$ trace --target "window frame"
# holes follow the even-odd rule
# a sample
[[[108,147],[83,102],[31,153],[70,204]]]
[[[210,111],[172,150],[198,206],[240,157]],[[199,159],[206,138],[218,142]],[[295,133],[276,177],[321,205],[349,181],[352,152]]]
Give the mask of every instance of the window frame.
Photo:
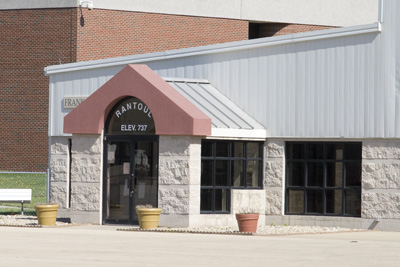
[[[231,195],[232,189],[239,189],[258,190],[263,188],[263,147],[264,142],[254,141],[232,140],[203,139],[201,144],[202,148],[201,153],[201,178],[203,177],[203,165],[204,161],[212,161],[211,181],[212,185],[203,185],[201,179],[200,184],[200,197],[201,199],[203,190],[212,190],[211,210],[202,210],[200,205],[200,214],[230,214],[231,210]],[[247,173],[248,162],[255,161],[259,163],[258,172],[257,186],[248,186],[245,179],[245,174],[241,179],[241,183],[244,185],[236,186],[232,186],[232,179],[233,163],[236,161],[243,161],[243,169],[242,173]],[[217,162],[220,161],[227,161],[226,185],[216,185],[216,176]],[[216,211],[216,190],[226,190],[227,194],[226,211]],[[257,143],[259,152],[258,150],[259,157],[254,158],[247,155],[248,151],[248,143]],[[232,147],[234,143],[243,143],[243,156],[239,156],[235,157],[232,155],[233,151]],[[227,156],[217,156],[217,144],[228,144],[228,149]],[[203,148],[206,143],[211,144],[211,155],[203,156]]]
[[[308,141],[304,142],[294,141],[288,141],[285,145],[285,173],[285,215],[301,215],[324,216],[357,217],[361,217],[361,198],[362,172],[362,142],[317,142]],[[318,163],[323,166],[323,178],[322,185],[309,185],[309,173],[308,164]],[[341,213],[331,213],[326,210],[329,204],[327,200],[327,192],[331,193],[340,190],[341,194]],[[333,164],[341,164],[341,185],[337,186],[328,185],[328,164]],[[309,203],[308,198],[308,194],[313,191],[315,192],[319,191],[322,192],[322,212],[309,212],[308,207]],[[347,185],[347,164],[355,163],[359,164],[359,170],[360,180],[359,185]],[[289,197],[291,192],[302,192],[303,212],[290,212],[289,208],[290,201]],[[290,185],[290,176],[291,172],[290,168],[292,163],[301,163],[302,168],[301,170],[303,177],[302,185]],[[359,196],[357,200],[359,204],[355,209],[360,211],[356,213],[351,213],[346,210],[347,204],[349,204],[346,194],[350,192]],[[328,145],[343,146],[343,152],[342,159],[333,159],[328,157]],[[310,145],[323,145],[323,158],[309,158],[309,149]],[[359,158],[347,159],[348,148],[353,145],[360,146]],[[294,158],[295,153],[290,154],[289,149],[295,145],[302,145],[302,154],[300,158]]]

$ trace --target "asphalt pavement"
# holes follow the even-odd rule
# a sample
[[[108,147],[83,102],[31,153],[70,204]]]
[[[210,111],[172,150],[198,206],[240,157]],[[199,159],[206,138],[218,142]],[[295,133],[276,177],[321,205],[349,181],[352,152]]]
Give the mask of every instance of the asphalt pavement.
[[[320,234],[267,236],[254,236],[153,232],[117,231],[121,226],[80,225],[76,226],[42,228],[12,227],[0,226],[0,266],[118,266],[270,266],[400,266],[400,233],[375,231]]]

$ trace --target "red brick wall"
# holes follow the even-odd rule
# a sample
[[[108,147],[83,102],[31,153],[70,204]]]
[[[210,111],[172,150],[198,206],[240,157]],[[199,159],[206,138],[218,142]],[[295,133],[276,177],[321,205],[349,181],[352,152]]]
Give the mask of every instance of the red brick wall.
[[[79,25],[79,9],[75,8],[59,9],[5,10],[0,10],[0,171],[46,171],[48,164],[48,78],[44,76],[43,68],[47,66],[64,63],[154,52],[219,43],[248,39],[248,22],[237,20],[131,12],[116,11],[95,9],[90,11],[86,9],[82,10],[85,20],[84,28]],[[322,26],[275,24],[269,23],[267,28],[258,29],[265,34],[279,35],[328,28]]]
[[[81,44],[80,56],[79,60],[82,61],[129,55],[163,51],[182,48],[201,46],[211,44],[229,42],[248,39],[248,21],[212,18],[183,16],[159,14],[135,12],[127,12],[95,9],[93,10],[82,9],[85,22],[85,26],[80,28]]]
[[[48,113],[48,78],[44,76],[43,67],[54,64],[74,62],[76,57],[75,49],[76,37],[76,9],[60,9],[54,10],[48,9],[38,10],[18,10],[0,11],[0,171],[46,171],[48,164],[48,139],[47,135]]]
[[[80,61],[160,51],[247,39],[248,31],[248,22],[235,20],[204,18],[104,10],[82,10],[85,18],[85,27],[79,27],[79,8],[66,9],[4,10],[0,10],[0,171],[45,171],[48,166],[48,92],[49,80],[44,75],[43,68],[49,65],[74,62],[78,60],[78,46],[77,37],[81,36],[79,55]]]

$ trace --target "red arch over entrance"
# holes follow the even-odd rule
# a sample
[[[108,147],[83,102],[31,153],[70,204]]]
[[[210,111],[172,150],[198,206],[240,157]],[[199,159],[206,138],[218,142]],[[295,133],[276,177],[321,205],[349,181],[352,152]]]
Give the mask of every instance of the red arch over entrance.
[[[118,73],[67,115],[64,117],[64,133],[89,134],[100,134],[104,126],[105,120],[112,107],[120,100],[128,96],[137,97],[148,106],[154,119],[156,130],[156,135],[193,135],[204,136],[211,135],[211,119],[193,104],[173,88],[146,65],[128,65]]]

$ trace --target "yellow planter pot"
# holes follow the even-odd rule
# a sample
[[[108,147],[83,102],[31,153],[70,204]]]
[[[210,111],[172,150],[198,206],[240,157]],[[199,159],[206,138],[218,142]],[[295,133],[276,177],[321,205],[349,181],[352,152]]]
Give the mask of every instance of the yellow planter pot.
[[[148,229],[157,228],[158,226],[159,218],[161,211],[161,209],[157,208],[138,208],[137,207],[136,212],[138,214],[139,220],[139,224],[140,228],[144,229]]]
[[[36,204],[35,207],[36,212],[39,224],[42,225],[56,225],[57,212],[60,205],[56,204]]]

